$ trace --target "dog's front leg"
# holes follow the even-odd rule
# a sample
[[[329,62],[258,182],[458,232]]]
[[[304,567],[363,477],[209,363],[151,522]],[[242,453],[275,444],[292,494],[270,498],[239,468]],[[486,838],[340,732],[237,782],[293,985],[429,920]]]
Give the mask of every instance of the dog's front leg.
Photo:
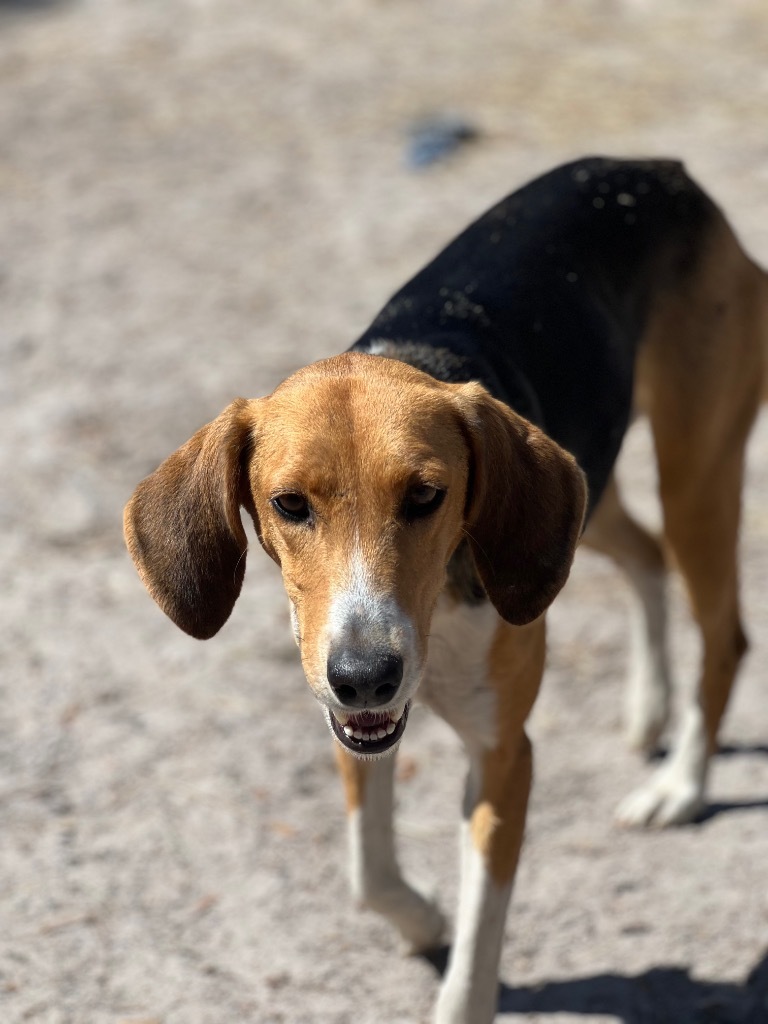
[[[516,739],[517,751],[490,754],[476,760],[471,767],[467,788],[468,815],[462,825],[461,891],[456,928],[448,969],[437,1003],[436,1024],[489,1024],[494,1020],[498,998],[498,972],[507,909],[522,839],[531,777],[532,756],[530,743],[524,732]]]
[[[393,800],[395,756],[388,756],[370,762],[359,759],[337,746],[336,755],[339,768],[344,782],[347,803],[352,893],[359,905],[377,912],[389,920],[401,934],[409,952],[416,952],[432,949],[439,945],[444,931],[445,920],[437,907],[404,881],[396,857],[393,829]]]
[[[497,694],[496,745],[490,750],[466,739],[470,760],[462,829],[461,889],[456,927],[448,968],[438,999],[435,1024],[490,1024],[495,1016],[498,998],[498,972],[507,910],[522,843],[532,776],[532,747],[523,727],[538,692],[544,661],[544,618],[520,629],[501,624],[490,657],[490,681]]]

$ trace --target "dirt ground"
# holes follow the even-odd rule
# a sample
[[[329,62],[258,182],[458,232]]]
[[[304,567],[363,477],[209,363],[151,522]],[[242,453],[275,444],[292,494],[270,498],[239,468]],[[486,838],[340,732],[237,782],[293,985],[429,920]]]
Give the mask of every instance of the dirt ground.
[[[120,509],[138,480],[237,395],[263,395],[294,368],[347,347],[390,294],[468,220],[533,174],[583,152],[679,156],[728,211],[749,250],[768,265],[768,9],[762,0],[587,0],[581,3],[439,0],[160,0],[1,0],[0,5],[0,553],[0,1023],[62,1024],[426,1024],[438,981],[428,962],[401,956],[393,934],[375,916],[356,913],[348,896],[343,805],[325,725],[302,678],[276,569],[254,545],[242,598],[222,634],[203,645],[178,632],[147,597],[122,546]],[[768,1021],[768,713],[764,669],[768,644],[768,418],[753,435],[743,534],[745,607],[752,645],[713,771],[710,806],[700,824],[662,833],[627,833],[612,825],[614,805],[651,770],[625,748],[620,723],[627,640],[624,584],[607,564],[583,554],[551,617],[551,663],[533,724],[538,770],[528,835],[507,930],[499,1020],[641,1024],[759,1024]],[[414,712],[401,752],[398,829],[402,861],[453,913],[462,759],[454,736],[427,712]],[[409,127],[433,112],[459,115],[477,127],[478,139],[435,167],[415,171],[405,159]],[[646,437],[639,427],[622,455],[622,475],[634,506],[649,523],[658,520]],[[675,670],[683,687],[692,679],[698,653],[683,601],[675,594]]]

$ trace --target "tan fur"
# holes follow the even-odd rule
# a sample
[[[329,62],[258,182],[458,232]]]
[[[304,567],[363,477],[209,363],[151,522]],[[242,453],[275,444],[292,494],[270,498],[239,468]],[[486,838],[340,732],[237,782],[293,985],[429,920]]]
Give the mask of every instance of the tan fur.
[[[295,375],[266,401],[266,421],[259,437],[258,458],[251,466],[251,482],[263,545],[281,567],[286,590],[298,614],[303,664],[311,685],[316,687],[325,674],[327,651],[325,632],[331,602],[350,582],[354,559],[362,563],[379,592],[390,593],[417,627],[419,657],[425,656],[430,614],[443,584],[447,560],[460,539],[469,460],[456,415],[440,390],[411,374],[391,374],[395,363],[382,361],[381,380],[364,373],[331,375],[329,370],[366,362],[365,358],[341,358]],[[443,515],[407,530],[398,525],[398,513],[408,487],[419,480],[448,488]],[[310,496],[322,528],[309,533],[281,520],[269,504],[269,497],[282,491],[297,491]],[[403,403],[393,407],[390,394],[394,376],[402,391]]]
[[[235,511],[238,498],[253,517],[262,546],[281,567],[285,587],[296,613],[302,660],[309,683],[321,698],[325,689],[329,611],[335,596],[348,587],[357,566],[362,565],[377,593],[390,595],[416,628],[416,659],[424,665],[431,614],[444,584],[447,562],[462,536],[470,538],[481,577],[500,612],[519,622],[539,615],[565,581],[580,531],[585,497],[583,479],[574,461],[538,430],[475,385],[445,385],[404,364],[381,357],[348,353],[303,369],[263,400],[236,402],[142,483],[126,509],[128,546],[151,593],[182,628],[205,638],[221,626],[234,602],[245,563],[244,535]],[[404,527],[399,514],[409,487],[422,482],[447,490],[445,501],[435,515]],[[285,520],[276,512],[270,500],[283,492],[298,492],[310,498],[318,528],[309,531]],[[195,573],[201,550],[207,552],[202,580]],[[184,550],[185,530],[193,547]]]
[[[737,551],[746,442],[764,389],[765,339],[767,334],[764,275],[746,258],[724,221],[703,255],[699,271],[686,289],[664,302],[652,324],[638,366],[638,387],[651,423],[658,461],[666,543],[687,584],[694,614],[701,629],[705,647],[701,691],[710,749],[715,747],[718,728],[729,697],[736,668],[746,646],[739,613]]]
[[[737,560],[746,444],[761,400],[765,397],[768,341],[768,278],[745,254],[725,220],[720,218],[696,257],[695,267],[680,286],[659,295],[638,352],[634,406],[649,418],[657,459],[663,520],[662,537],[657,541],[624,511],[615,481],[611,482],[585,533],[584,542],[613,558],[640,591],[656,578],[660,586],[667,565],[677,568],[683,577],[703,643],[701,669],[693,700],[684,709],[670,755],[644,785],[620,804],[618,820],[627,825],[666,825],[691,821],[702,807],[710,756],[717,747],[717,735],[747,643],[741,619]],[[669,699],[663,652],[656,650],[656,665],[651,667],[640,721],[630,722],[630,737],[640,746],[652,750],[668,719]]]
[[[532,775],[532,748],[524,727],[537,695],[543,673],[545,656],[545,624],[543,616],[524,627],[515,627],[500,621],[489,656],[488,676],[496,696],[497,741],[494,748],[483,753],[480,791],[470,821],[473,842],[486,860],[494,880],[500,885],[510,882],[515,873],[521,845]]]
[[[337,766],[344,788],[347,813],[357,810],[362,806],[365,798],[366,780],[369,769],[369,762],[361,760],[335,743],[334,752]]]
[[[768,289],[765,274],[747,258],[724,219],[720,221],[700,256],[696,272],[681,289],[660,299],[640,348],[636,379],[636,407],[649,417],[658,463],[663,520],[663,548],[624,512],[614,482],[601,503],[585,535],[585,542],[613,557],[620,565],[638,564],[654,572],[663,571],[665,550],[684,578],[705,646],[700,688],[710,750],[715,748],[718,728],[728,700],[737,666],[747,647],[739,612],[737,552],[746,443],[765,388],[765,365],[768,334]]]

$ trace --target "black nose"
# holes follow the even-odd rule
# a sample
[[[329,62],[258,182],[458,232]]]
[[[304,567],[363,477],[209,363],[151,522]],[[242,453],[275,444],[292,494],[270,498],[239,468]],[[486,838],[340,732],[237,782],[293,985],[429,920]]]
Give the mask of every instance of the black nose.
[[[347,647],[330,651],[327,663],[327,677],[336,696],[345,706],[357,708],[372,708],[384,705],[391,701],[397,692],[403,675],[403,661],[401,655],[390,652],[361,651]]]

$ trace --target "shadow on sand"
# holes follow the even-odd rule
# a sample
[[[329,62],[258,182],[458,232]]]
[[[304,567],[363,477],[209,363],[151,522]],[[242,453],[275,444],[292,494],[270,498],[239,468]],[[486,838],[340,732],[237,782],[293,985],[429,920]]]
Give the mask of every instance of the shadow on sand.
[[[501,983],[498,1012],[502,1014],[565,1013],[617,1018],[624,1024],[766,1024],[768,1020],[768,952],[750,973],[746,982],[742,985],[691,978],[687,969],[679,967],[658,967],[633,977],[611,974],[549,982],[536,986],[514,988]],[[444,947],[424,957],[441,976],[445,971],[449,949]]]

